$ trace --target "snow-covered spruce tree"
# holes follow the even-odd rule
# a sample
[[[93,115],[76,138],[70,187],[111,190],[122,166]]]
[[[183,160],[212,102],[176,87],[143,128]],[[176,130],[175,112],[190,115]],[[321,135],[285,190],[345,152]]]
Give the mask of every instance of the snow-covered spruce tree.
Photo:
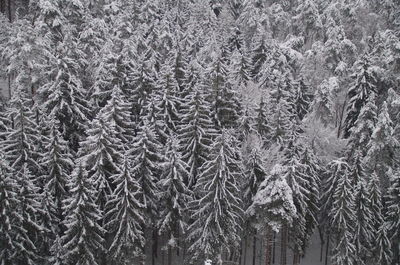
[[[55,119],[50,119],[50,129],[49,142],[45,148],[46,151],[41,162],[41,166],[46,169],[45,175],[43,176],[46,188],[53,200],[57,211],[54,215],[61,221],[62,219],[62,202],[68,195],[67,182],[73,167],[72,155],[70,153],[68,144],[62,137],[59,131],[59,122]]]
[[[109,198],[106,205],[105,219],[108,232],[112,235],[112,239],[108,248],[108,252],[112,260],[122,265],[130,264],[134,258],[141,257],[143,249],[145,243],[142,228],[144,222],[143,215],[143,205],[140,201],[142,193],[139,183],[133,176],[131,170],[131,162],[126,154],[120,168],[120,172],[112,176],[114,186],[116,187],[113,193]]]
[[[42,171],[41,181],[43,185],[42,194],[42,201],[41,203],[44,215],[41,221],[47,232],[43,248],[45,255],[50,255],[52,260],[60,254],[52,252],[52,246],[56,243],[55,241],[60,238],[65,230],[65,228],[62,223],[64,219],[63,202],[68,196],[67,182],[73,167],[72,155],[70,153],[68,144],[62,137],[59,131],[59,124],[57,120],[52,117],[47,121],[49,122],[50,130],[49,138],[44,147],[44,153],[41,159],[40,164]]]
[[[13,95],[10,102],[10,106],[7,111],[7,116],[13,121],[8,125],[11,126],[6,134],[6,140],[1,143],[2,148],[6,159],[10,164],[10,166],[14,171],[19,172],[25,163],[28,165],[29,170],[33,173],[38,172],[40,167],[38,161],[39,155],[37,152],[35,144],[38,142],[38,129],[35,120],[35,115],[32,110],[32,100],[28,98],[27,94],[24,91],[16,90]]]
[[[294,219],[295,226],[289,228],[289,235],[294,242],[294,263],[299,264],[300,260],[300,256],[304,255],[313,231],[317,225],[317,216],[319,209],[318,205],[319,191],[318,165],[316,160],[308,150],[304,148],[300,142],[301,138],[291,140],[283,151],[283,158],[281,162],[284,167],[285,165],[285,178],[292,191],[293,201],[296,208],[296,215]]]
[[[269,140],[268,136],[269,138],[272,129],[270,123],[269,119],[269,115],[267,105],[263,97],[262,97],[258,106],[255,110],[255,115],[256,115],[255,119],[255,123],[254,125],[255,129],[264,141]]]
[[[86,169],[87,166],[82,161],[78,160],[76,165],[69,179],[68,186],[70,192],[70,196],[64,200],[64,214],[66,218],[63,223],[66,227],[66,231],[61,238],[64,252],[62,256],[63,264],[80,265],[95,265],[100,264],[96,255],[103,250],[103,238],[104,230],[99,223],[103,216],[96,202],[96,192],[93,179],[89,178]]]
[[[235,50],[232,54],[230,60],[231,60],[230,71],[229,73],[231,81],[237,88],[245,88],[250,80],[251,79],[251,75],[250,70],[251,70],[251,66],[250,62],[251,60],[244,49],[242,50]]]
[[[242,212],[238,185],[242,175],[239,159],[239,153],[236,147],[236,141],[228,130],[222,130],[222,134],[218,135],[213,145],[208,159],[201,168],[201,173],[195,187],[195,192],[198,198],[191,202],[191,218],[193,222],[189,227],[189,231],[188,238],[191,243],[188,251],[193,254],[192,260],[205,259],[203,258],[221,261],[223,252],[237,248],[240,241],[239,236]]]
[[[372,249],[372,245],[374,241],[374,226],[374,216],[370,207],[371,206],[368,195],[368,191],[366,187],[365,179],[360,179],[356,188],[355,193],[355,213],[356,218],[354,226],[355,230],[354,231],[356,263],[361,265],[366,264],[371,256]]]
[[[151,227],[151,226],[155,225],[154,219],[157,215],[158,209],[157,205],[159,200],[158,196],[159,192],[159,188],[157,182],[161,170],[160,163],[163,162],[162,151],[162,147],[155,134],[154,127],[144,118],[143,124],[140,128],[137,136],[135,136],[132,148],[128,153],[132,160],[132,173],[134,177],[138,182],[142,191],[142,197],[140,202],[144,204],[145,212],[145,224]]]
[[[344,132],[343,136],[346,138],[350,137],[351,131],[355,124],[360,114],[362,108],[367,104],[370,94],[376,92],[376,88],[377,78],[373,68],[370,61],[365,55],[361,60],[356,63],[356,68],[355,73],[353,73],[354,82],[348,91],[348,103],[346,116],[345,118],[343,132]]]
[[[334,199],[333,198],[335,191],[337,188],[340,177],[345,174],[348,174],[349,166],[345,158],[341,158],[331,161],[325,168],[325,173],[322,177],[321,184],[321,213],[320,224],[326,234],[327,242],[329,242],[331,238],[335,233],[332,229],[332,219],[330,215],[332,212]]]
[[[400,221],[398,217],[400,214],[400,173],[396,172],[392,177],[391,184],[388,190],[386,205],[387,209],[386,218],[388,225],[388,230],[390,238],[392,244],[393,258],[393,262],[398,262],[400,258],[399,247],[400,249]]]
[[[138,53],[138,57],[136,61],[135,66],[129,76],[132,82],[131,84],[131,88],[129,97],[129,101],[133,103],[133,114],[136,120],[135,119],[136,124],[140,121],[140,117],[142,110],[147,102],[148,98],[156,87],[156,74],[151,64],[151,62],[145,52]]]
[[[293,111],[297,114],[297,118],[301,121],[307,115],[310,110],[311,104],[313,100],[314,95],[313,94],[310,90],[310,86],[306,84],[304,80],[301,78],[294,83],[293,90],[293,97],[292,102],[293,100],[293,106],[295,106],[295,110]]]
[[[246,210],[253,203],[254,197],[258,190],[260,185],[265,178],[267,174],[264,164],[265,163],[261,148],[256,141],[249,153],[244,158],[244,166],[245,170],[244,172],[243,201]]]
[[[378,264],[384,265],[388,265],[392,264],[393,257],[392,246],[390,238],[389,230],[388,225],[386,222],[382,222],[382,223],[378,230],[377,231],[377,236],[375,239],[375,251],[376,255],[373,260]]]
[[[265,247],[266,251],[265,256],[266,264],[271,264],[272,258],[272,232],[279,232],[282,226],[286,225],[290,226],[296,214],[296,208],[294,204],[291,190],[285,178],[285,173],[287,169],[283,166],[277,163],[261,184],[253,200],[253,204],[247,209],[246,214],[255,217],[257,221],[257,228],[260,230],[264,230],[267,243]]]
[[[250,135],[255,134],[257,133],[255,129],[253,128],[255,120],[253,104],[249,103],[248,103],[243,106],[243,109],[239,118],[237,122],[238,140],[242,142],[246,140]]]
[[[365,105],[361,109],[360,113],[353,126],[350,130],[349,143],[349,154],[351,157],[356,153],[363,157],[366,156],[368,149],[368,144],[370,140],[377,122],[378,116],[377,111],[377,107],[375,103],[375,92],[371,92]]]
[[[367,154],[365,158],[365,162],[368,166],[367,170],[370,172],[375,172],[379,178],[381,182],[381,186],[385,189],[389,186],[390,179],[390,175],[395,166],[394,162],[395,154],[395,149],[399,147],[399,143],[394,135],[393,124],[389,116],[388,109],[386,102],[384,102],[381,108],[380,113],[378,116],[378,120],[370,140],[368,144],[368,150]]]
[[[45,72],[48,77],[42,86],[38,89],[37,94],[38,99],[37,104],[43,107],[44,115],[54,115],[59,120],[61,132],[64,139],[68,140],[71,150],[75,152],[79,149],[79,143],[85,135],[86,125],[90,113],[88,104],[82,82],[79,75],[82,65],[86,62],[82,62],[80,58],[85,58],[80,53],[76,40],[72,36],[67,35],[62,43],[57,48],[57,54],[47,53],[49,63],[45,69]]]
[[[116,136],[117,134],[114,126],[104,119],[102,111],[100,112],[97,118],[92,121],[89,128],[87,137],[84,141],[80,143],[81,147],[78,154],[86,167],[85,169],[95,188],[96,203],[101,211],[104,211],[106,202],[108,201],[108,197],[113,193],[113,187],[111,177],[115,174],[119,172],[119,165],[122,160],[121,156],[122,144]]]
[[[18,171],[15,171],[18,190],[19,204],[15,210],[20,219],[18,223],[18,230],[15,240],[15,255],[16,264],[26,264],[30,265],[37,264],[41,259],[41,254],[36,246],[43,242],[47,238],[42,238],[44,228],[39,224],[44,213],[40,203],[41,201],[37,179],[30,171],[27,163],[24,163]]]
[[[160,70],[159,77],[158,81],[156,86],[157,92],[155,100],[158,117],[162,124],[162,128],[165,133],[169,136],[173,135],[177,130],[177,126],[179,122],[179,109],[182,103],[179,97],[179,87],[174,75],[173,67],[171,62],[167,59],[165,64],[162,65]],[[160,139],[164,145],[168,139]]]
[[[356,219],[354,191],[349,176],[349,170],[348,165],[344,165],[345,169],[341,170],[340,175],[337,175],[337,184],[333,191],[332,198],[332,206],[329,212],[329,217],[331,221],[331,227],[330,227],[333,238],[332,263],[339,265],[347,265],[356,263],[357,257],[356,249],[353,239],[354,231],[355,227],[353,225]]]
[[[21,217],[16,210],[20,203],[18,193],[19,187],[14,174],[5,159],[4,154],[0,151],[0,259],[3,264],[12,264],[17,251],[16,244],[19,243],[15,240],[18,234],[18,228],[21,222]]]
[[[159,188],[157,184],[162,170],[161,164],[164,160],[163,153],[164,153],[163,148],[156,135],[155,132],[154,124],[150,124],[144,116],[143,121],[143,125],[139,128],[139,132],[135,137],[133,142],[132,149],[128,152],[132,160],[132,175],[137,180],[142,191],[142,194],[140,200],[144,207],[144,219],[143,230],[147,229],[151,229],[153,234],[152,249],[153,253],[152,258],[153,263],[157,255],[158,236],[156,224],[158,220],[159,206]],[[150,240],[151,235],[149,235],[144,238]]]
[[[334,116],[333,106],[334,106],[333,100],[332,91],[337,88],[339,84],[337,78],[333,77],[325,80],[319,85],[314,94],[314,98],[311,104],[311,116],[321,121],[324,126],[328,126],[333,122]]]
[[[167,244],[168,250],[168,265],[172,265],[172,249],[176,247],[179,254],[180,243],[183,235],[185,235],[187,231],[187,207],[188,203],[191,199],[191,194],[184,181],[189,178],[188,165],[183,161],[179,150],[181,149],[177,140],[172,136],[168,141],[166,153],[166,161],[163,166],[163,171],[159,183],[160,191],[160,200],[163,206],[160,212],[160,220],[158,225],[160,234],[167,235],[168,240]]]
[[[214,135],[214,125],[210,119],[210,106],[206,100],[205,100],[203,91],[198,87],[194,87],[185,99],[182,110],[182,117],[181,124],[178,131],[182,155],[182,159],[186,162],[189,168],[189,179],[184,180],[189,189],[192,189],[196,183],[199,174],[199,170],[208,157],[209,151]]]
[[[135,132],[135,125],[133,121],[131,112],[131,108],[130,104],[121,90],[119,86],[114,86],[111,91],[111,97],[108,101],[106,105],[101,109],[101,113],[102,119],[110,125],[114,127],[115,132],[115,136],[123,145],[126,150],[132,142]]]

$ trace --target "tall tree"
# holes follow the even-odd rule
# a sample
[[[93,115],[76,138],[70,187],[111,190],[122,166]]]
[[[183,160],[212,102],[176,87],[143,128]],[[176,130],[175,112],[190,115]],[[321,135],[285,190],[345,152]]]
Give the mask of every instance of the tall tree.
[[[128,155],[125,155],[120,172],[112,176],[113,182],[116,187],[113,193],[107,202],[106,207],[105,218],[107,222],[106,227],[112,236],[111,242],[108,248],[108,252],[111,256],[112,260],[121,264],[131,264],[133,258],[137,258],[142,255],[143,249],[145,243],[142,228],[142,224],[144,223],[143,212],[144,207],[140,201],[140,197],[142,192],[141,188],[137,180],[132,176],[130,167],[131,165]]]
[[[86,169],[86,165],[81,161],[77,161],[77,164],[69,180],[68,185],[71,194],[68,198],[64,200],[64,210],[66,218],[64,222],[66,229],[65,233],[61,239],[63,243],[64,252],[62,258],[64,263],[80,265],[87,264],[98,265],[99,261],[96,254],[103,250],[103,240],[104,229],[100,226],[99,222],[103,217],[96,202],[94,182],[88,176]]]
[[[216,139],[212,147],[209,158],[201,168],[201,174],[195,187],[195,192],[199,198],[192,202],[191,206],[193,223],[189,226],[189,239],[191,243],[189,250],[194,255],[192,259],[199,259],[206,258],[221,261],[223,251],[228,251],[233,248],[238,247],[241,218],[242,213],[238,182],[241,178],[242,173],[239,164],[238,158],[239,156],[238,151],[235,147],[235,140],[228,131],[224,130]]]

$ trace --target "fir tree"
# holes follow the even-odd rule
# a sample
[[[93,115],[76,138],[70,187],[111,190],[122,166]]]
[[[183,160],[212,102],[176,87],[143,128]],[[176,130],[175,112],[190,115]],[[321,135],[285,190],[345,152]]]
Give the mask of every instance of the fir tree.
[[[135,125],[132,118],[130,110],[130,105],[124,94],[118,86],[114,86],[111,92],[111,97],[107,103],[101,111],[102,119],[109,124],[114,127],[115,135],[123,145],[127,148],[132,142],[134,136],[135,130]]]
[[[186,164],[182,159],[179,150],[180,148],[176,139],[172,137],[169,140],[166,155],[166,161],[163,167],[163,172],[159,181],[160,193],[160,201],[164,203],[160,213],[159,230],[160,234],[166,234],[168,238],[167,244],[169,249],[169,264],[171,264],[172,258],[171,248],[180,247],[179,242],[182,235],[186,234],[187,228],[187,212],[186,214],[187,205],[191,198],[191,193],[183,181],[189,178],[189,175]]]
[[[18,229],[16,240],[16,256],[17,264],[26,264],[30,265],[37,264],[41,258],[38,247],[35,246],[39,243],[38,245],[44,240],[41,236],[45,230],[40,224],[40,220],[44,214],[40,202],[41,200],[38,186],[37,185],[37,180],[33,174],[29,170],[27,163],[24,163],[19,171],[16,172],[17,176],[18,193],[19,201],[20,202],[16,210],[19,216]]]
[[[351,131],[360,114],[361,110],[367,103],[369,97],[371,93],[376,92],[376,87],[377,79],[370,62],[366,56],[362,60],[357,63],[356,70],[357,71],[353,76],[355,80],[348,92],[349,103],[348,104],[346,117],[344,123],[344,137],[347,138],[350,136]]]
[[[64,200],[64,213],[66,217],[65,221],[63,222],[66,227],[65,233],[61,239],[63,243],[65,251],[62,257],[64,263],[69,264],[83,265],[90,264],[95,265],[99,264],[96,255],[98,252],[103,250],[103,236],[104,232],[103,228],[99,225],[99,221],[103,218],[102,213],[96,203],[96,193],[93,180],[89,178],[85,168],[87,167],[82,161],[78,161],[76,166],[70,178],[68,185],[70,192],[70,196]]]
[[[132,159],[132,175],[138,182],[142,191],[142,197],[139,201],[144,205],[145,213],[144,221],[146,225],[150,226],[155,225],[154,220],[158,213],[159,189],[157,182],[161,168],[160,169],[160,164],[163,160],[162,156],[160,155],[161,145],[156,137],[153,126],[145,119],[137,136],[135,136],[132,148],[129,152],[129,154]]]
[[[0,152],[0,224],[0,260],[5,264],[12,264],[16,255],[18,241],[16,240],[21,217],[16,210],[20,203],[18,193],[19,187],[11,169],[4,158],[4,154]]]
[[[399,248],[400,240],[400,221],[398,217],[400,213],[400,175],[397,171],[393,177],[390,187],[388,191],[388,196],[386,204],[387,210],[386,216],[387,215],[388,230],[386,231],[390,232],[390,239],[392,244],[393,256],[393,262],[397,262],[400,258]],[[382,230],[386,227],[381,227]]]
[[[49,61],[51,62],[46,69],[46,75],[50,77],[39,89],[37,93],[38,99],[38,105],[43,105],[44,115],[53,116],[60,122],[60,127],[63,138],[68,140],[70,146],[73,151],[78,151],[79,145],[79,141],[83,140],[86,128],[86,124],[90,115],[89,104],[86,100],[85,92],[82,81],[79,75],[82,65],[86,62],[81,62],[77,59],[84,57],[81,54],[76,42],[70,35],[58,48],[59,52],[55,56],[50,56]]]
[[[355,229],[355,239],[356,263],[359,264],[367,264],[368,259],[371,255],[372,246],[373,242],[373,227],[374,223],[372,210],[370,207],[368,195],[366,187],[365,181],[361,179],[358,183],[355,194],[355,212],[356,216]]]
[[[103,118],[103,114],[101,112],[98,118],[92,121],[90,128],[87,133],[88,137],[81,144],[81,148],[79,152],[80,158],[83,159],[87,172],[88,176],[93,182],[96,193],[96,203],[100,208],[101,211],[103,211],[108,198],[113,192],[113,187],[111,177],[115,174],[119,172],[119,164],[121,161],[121,154],[122,146],[120,141],[116,136],[115,127],[110,124]]]
[[[374,129],[371,139],[368,144],[368,151],[365,160],[368,165],[368,170],[372,172],[373,170],[377,174],[380,180],[383,187],[386,188],[389,186],[390,173],[394,167],[394,151],[399,145],[397,140],[393,134],[393,124],[389,116],[388,109],[386,102],[384,102],[381,108],[380,113],[378,117],[378,121]]]
[[[116,187],[113,193],[107,202],[106,207],[105,219],[107,220],[106,226],[112,238],[109,248],[109,253],[114,261],[123,264],[130,264],[133,258],[140,256],[145,243],[141,226],[144,222],[143,215],[143,204],[139,201],[142,192],[138,182],[131,174],[130,166],[130,162],[126,154],[120,172],[120,173],[112,176],[113,182]]]
[[[210,110],[209,106],[205,100],[203,92],[198,88],[194,88],[185,99],[182,111],[182,123],[179,127],[178,133],[182,148],[182,159],[188,164],[189,170],[189,179],[185,180],[187,185],[191,189],[196,184],[199,173],[199,170],[207,158],[214,133],[214,125],[210,120]]]
[[[41,166],[46,170],[43,177],[45,185],[44,188],[45,196],[49,201],[48,203],[52,205],[50,209],[49,215],[54,216],[50,219],[54,219],[52,225],[58,235],[61,236],[64,229],[62,229],[61,224],[63,217],[63,200],[65,200],[68,195],[67,183],[73,167],[72,155],[70,153],[68,144],[62,137],[59,131],[59,123],[54,119],[50,120],[51,125],[49,138],[51,138],[45,148],[46,151],[41,162]]]
[[[37,161],[39,157],[35,144],[38,142],[38,130],[35,121],[35,117],[32,111],[32,102],[23,91],[15,91],[13,97],[10,102],[11,106],[8,110],[8,116],[11,118],[12,122],[8,131],[6,139],[2,144],[2,148],[6,158],[10,165],[16,172],[20,171],[25,163],[28,165],[29,170],[33,173],[38,172],[40,167]]]
[[[238,185],[242,173],[238,164],[238,152],[234,149],[235,141],[227,130],[223,130],[221,135],[217,137],[211,151],[210,156],[201,169],[201,174],[195,187],[195,192],[199,199],[194,200],[191,205],[193,222],[189,228],[189,240],[192,242],[190,246],[189,251],[194,254],[193,259],[206,258],[212,259],[221,258],[222,252],[238,246],[242,211]]]
[[[167,58],[167,62],[162,66],[160,71],[159,78],[157,86],[158,92],[156,100],[158,115],[159,120],[162,122],[162,129],[170,136],[176,133],[179,120],[179,109],[182,104],[178,96],[179,94],[179,87],[177,82],[174,77],[173,69]],[[166,139],[161,139],[161,143],[166,143]]]
[[[348,174],[349,170],[348,165],[338,176],[337,184],[333,191],[332,198],[332,207],[329,213],[329,217],[331,220],[331,228],[335,239],[332,259],[335,264],[342,265],[354,264],[357,258],[356,250],[353,239],[354,228],[352,224],[356,221],[355,204],[355,200],[351,183]]]

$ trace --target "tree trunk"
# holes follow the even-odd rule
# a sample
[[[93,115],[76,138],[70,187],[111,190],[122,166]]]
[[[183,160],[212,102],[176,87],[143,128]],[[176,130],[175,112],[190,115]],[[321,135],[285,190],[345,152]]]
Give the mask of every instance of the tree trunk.
[[[172,247],[170,246],[168,246],[168,265],[172,265]]]
[[[323,260],[323,248],[325,243],[324,236],[324,235],[320,226],[318,226],[319,234],[321,243],[320,256],[320,262],[324,261]]]
[[[271,260],[272,244],[271,246],[272,240],[272,232],[270,228],[268,227],[266,228],[265,245],[265,265],[271,265]]]
[[[325,259],[325,265],[328,265],[329,247],[330,241],[330,234],[328,231],[327,238],[326,248]]]
[[[298,250],[296,248],[293,252],[293,265],[299,265],[300,263],[300,255]]]
[[[252,265],[256,265],[256,256],[257,238],[255,234],[253,237],[253,254],[252,261]]]
[[[273,232],[273,240],[272,245],[273,243],[272,256],[272,264],[275,264],[276,250],[276,234],[277,233]]]
[[[11,0],[8,0],[8,16],[10,24],[12,21],[12,11],[11,4]]]
[[[153,233],[152,237],[153,235],[152,254],[152,265],[155,265],[155,260],[157,257],[158,242],[158,238],[157,231],[154,227],[153,229]]]
[[[240,260],[244,259],[243,260],[243,265],[246,265],[247,251],[247,235],[244,235],[243,244],[241,246],[241,256]]]
[[[285,223],[282,227],[281,236],[281,252],[280,265],[286,265],[287,263],[287,226]]]
[[[4,14],[5,14],[5,0],[0,0],[0,12]]]

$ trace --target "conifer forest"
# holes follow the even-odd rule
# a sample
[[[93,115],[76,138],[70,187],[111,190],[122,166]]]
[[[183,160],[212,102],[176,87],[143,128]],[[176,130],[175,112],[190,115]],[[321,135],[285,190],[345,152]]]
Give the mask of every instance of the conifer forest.
[[[0,265],[366,265],[400,265],[400,0],[0,0]]]

